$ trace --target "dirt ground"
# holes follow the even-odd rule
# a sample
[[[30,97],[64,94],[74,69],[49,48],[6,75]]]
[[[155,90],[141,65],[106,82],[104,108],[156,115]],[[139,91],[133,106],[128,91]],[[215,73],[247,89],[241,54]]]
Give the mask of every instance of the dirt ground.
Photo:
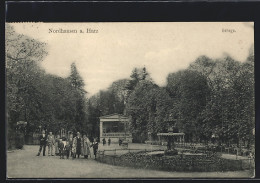
[[[39,146],[30,146],[26,145],[23,150],[16,150],[12,152],[7,152],[7,177],[10,178],[248,178],[253,176],[253,173],[249,171],[225,172],[195,172],[191,173],[179,172],[173,172],[159,171],[143,169],[137,169],[126,167],[122,167],[104,164],[98,162],[91,158],[89,159],[83,159],[82,157],[79,159],[61,159],[57,156],[36,156]],[[99,147],[102,148],[110,148],[108,147]],[[46,149],[46,155],[47,153],[47,147]]]

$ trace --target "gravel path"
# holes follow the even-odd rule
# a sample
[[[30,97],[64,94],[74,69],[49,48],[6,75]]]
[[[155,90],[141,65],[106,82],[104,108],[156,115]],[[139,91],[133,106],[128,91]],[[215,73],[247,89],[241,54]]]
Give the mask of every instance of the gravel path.
[[[252,177],[252,173],[248,171],[230,172],[207,172],[201,173],[193,172],[195,173],[173,172],[158,171],[152,170],[137,169],[126,167],[122,167],[109,165],[100,163],[92,159],[82,159],[84,158],[74,160],[70,159],[61,159],[57,156],[36,156],[38,150],[38,146],[25,146],[23,150],[16,150],[12,152],[7,152],[7,174],[8,178],[197,178],[203,178],[207,177],[216,178],[240,177],[241,178]]]

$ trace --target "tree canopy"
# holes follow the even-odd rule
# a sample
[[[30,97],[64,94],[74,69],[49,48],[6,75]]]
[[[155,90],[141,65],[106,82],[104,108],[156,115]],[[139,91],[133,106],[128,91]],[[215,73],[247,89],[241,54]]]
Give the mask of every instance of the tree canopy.
[[[27,121],[27,129],[26,133],[29,134],[41,126],[46,129],[55,133],[62,128],[74,131],[86,132],[87,117],[86,116],[86,99],[83,80],[77,71],[76,65],[74,62],[71,66],[71,73],[68,78],[64,78],[48,74],[41,68],[40,64],[47,54],[47,44],[41,42],[24,35],[18,34],[14,31],[13,27],[7,24],[6,27],[6,91],[7,111],[7,123],[10,139],[15,129],[16,121]]]
[[[6,91],[8,138],[12,136],[17,121],[26,121],[28,125],[27,133],[31,133],[40,126],[55,132],[62,128],[76,132],[86,133],[93,137],[99,136],[99,117],[105,115],[116,113],[127,115],[132,119],[130,129],[136,142],[143,142],[149,138],[156,139],[156,134],[160,132],[167,132],[168,122],[173,121],[180,131],[185,133],[186,141],[195,142],[206,142],[213,137],[219,138],[218,143],[225,144],[235,143],[239,146],[242,142],[249,146],[254,143],[253,131],[255,122],[254,67],[254,53],[253,46],[249,53],[247,60],[243,62],[238,62],[229,56],[219,59],[212,59],[205,56],[200,56],[186,69],[168,74],[166,86],[158,86],[152,79],[146,67],[134,68],[129,78],[114,81],[107,89],[101,91],[88,99],[86,97],[85,84],[77,68],[76,62],[71,64],[71,71],[68,77],[64,78],[46,73],[39,65],[48,53],[48,45],[24,35],[18,34],[14,31],[13,27],[7,24],[6,29]]]

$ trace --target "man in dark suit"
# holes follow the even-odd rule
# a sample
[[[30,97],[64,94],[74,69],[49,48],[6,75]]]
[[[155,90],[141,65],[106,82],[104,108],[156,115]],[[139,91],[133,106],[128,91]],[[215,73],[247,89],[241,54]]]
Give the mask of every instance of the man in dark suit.
[[[40,136],[39,140],[40,138],[40,146],[39,151],[37,155],[38,156],[40,156],[41,151],[43,148],[43,156],[45,156],[45,152],[47,141],[47,135],[46,135],[44,130],[43,130],[41,135]]]

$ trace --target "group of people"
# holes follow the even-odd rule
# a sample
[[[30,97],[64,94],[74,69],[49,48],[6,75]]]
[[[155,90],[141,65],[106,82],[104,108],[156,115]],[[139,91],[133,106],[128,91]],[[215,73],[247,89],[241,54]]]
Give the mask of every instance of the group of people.
[[[103,145],[103,147],[106,143],[106,139],[104,138],[102,139]],[[110,146],[111,142],[111,140],[109,136],[108,142],[108,146]]]
[[[48,147],[48,155],[50,156],[54,156],[54,151],[55,149],[55,154],[60,156],[61,160],[62,158],[63,160],[65,155],[68,159],[71,155],[72,159],[73,159],[77,157],[78,159],[82,154],[82,156],[87,159],[90,155],[91,158],[91,153],[90,149],[92,146],[93,150],[93,153],[96,160],[96,156],[98,148],[98,143],[96,138],[95,137],[93,142],[90,142],[90,141],[86,134],[82,138],[80,132],[77,132],[77,134],[74,138],[73,135],[74,134],[70,134],[68,138],[64,137],[61,138],[58,136],[55,138],[51,131],[47,136],[44,131],[43,130],[40,136],[40,147],[37,156],[40,156],[42,150],[43,152],[43,156],[45,156],[46,146]]]

